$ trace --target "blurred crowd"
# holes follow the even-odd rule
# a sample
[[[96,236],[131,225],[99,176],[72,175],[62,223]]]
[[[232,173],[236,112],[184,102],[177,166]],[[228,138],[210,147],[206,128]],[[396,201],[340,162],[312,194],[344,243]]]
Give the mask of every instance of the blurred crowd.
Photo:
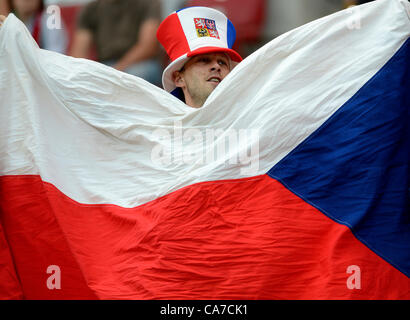
[[[161,75],[168,62],[166,54],[156,39],[156,31],[161,21],[169,14],[184,7],[201,5],[213,7],[225,13],[235,26],[237,33],[237,40],[234,47],[241,55],[245,57],[279,35],[308,22],[343,9],[370,1],[347,0],[186,0],[0,0],[0,14],[6,15],[12,12],[25,24],[41,48],[77,57],[92,59],[114,68],[140,77],[156,85],[161,86]]]

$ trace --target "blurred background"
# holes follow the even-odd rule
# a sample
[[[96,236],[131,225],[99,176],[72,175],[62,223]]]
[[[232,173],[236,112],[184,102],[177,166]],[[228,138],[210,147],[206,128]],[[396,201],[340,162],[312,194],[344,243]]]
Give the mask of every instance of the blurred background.
[[[160,87],[162,71],[169,62],[166,53],[156,40],[156,30],[160,22],[172,12],[188,6],[209,6],[224,12],[233,23],[237,33],[237,39],[234,47],[244,58],[277,36],[311,21],[349,7],[371,1],[338,0],[172,0],[0,0],[0,14],[6,14],[11,11],[25,23],[40,47],[69,55],[95,60],[122,71],[139,76]],[[62,20],[55,19],[56,14],[60,14]]]

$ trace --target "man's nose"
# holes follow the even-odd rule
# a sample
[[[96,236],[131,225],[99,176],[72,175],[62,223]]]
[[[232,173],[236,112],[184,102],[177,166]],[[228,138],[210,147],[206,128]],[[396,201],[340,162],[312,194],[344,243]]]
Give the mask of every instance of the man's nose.
[[[215,60],[211,62],[211,71],[220,71],[221,69],[221,67],[218,61],[216,60]]]

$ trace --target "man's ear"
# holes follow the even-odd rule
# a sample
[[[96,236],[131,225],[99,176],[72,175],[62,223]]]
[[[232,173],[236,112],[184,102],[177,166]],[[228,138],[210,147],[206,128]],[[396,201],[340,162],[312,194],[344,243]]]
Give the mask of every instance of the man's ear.
[[[175,71],[172,76],[173,78],[174,83],[176,87],[181,87],[182,89],[185,85],[184,76],[183,78],[183,73],[179,71]]]

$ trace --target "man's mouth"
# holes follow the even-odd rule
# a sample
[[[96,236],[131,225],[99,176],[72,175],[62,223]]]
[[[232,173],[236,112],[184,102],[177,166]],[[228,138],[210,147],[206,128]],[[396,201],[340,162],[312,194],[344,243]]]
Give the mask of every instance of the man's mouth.
[[[214,76],[212,77],[211,77],[206,81],[216,83],[218,84],[223,80],[219,77]]]

